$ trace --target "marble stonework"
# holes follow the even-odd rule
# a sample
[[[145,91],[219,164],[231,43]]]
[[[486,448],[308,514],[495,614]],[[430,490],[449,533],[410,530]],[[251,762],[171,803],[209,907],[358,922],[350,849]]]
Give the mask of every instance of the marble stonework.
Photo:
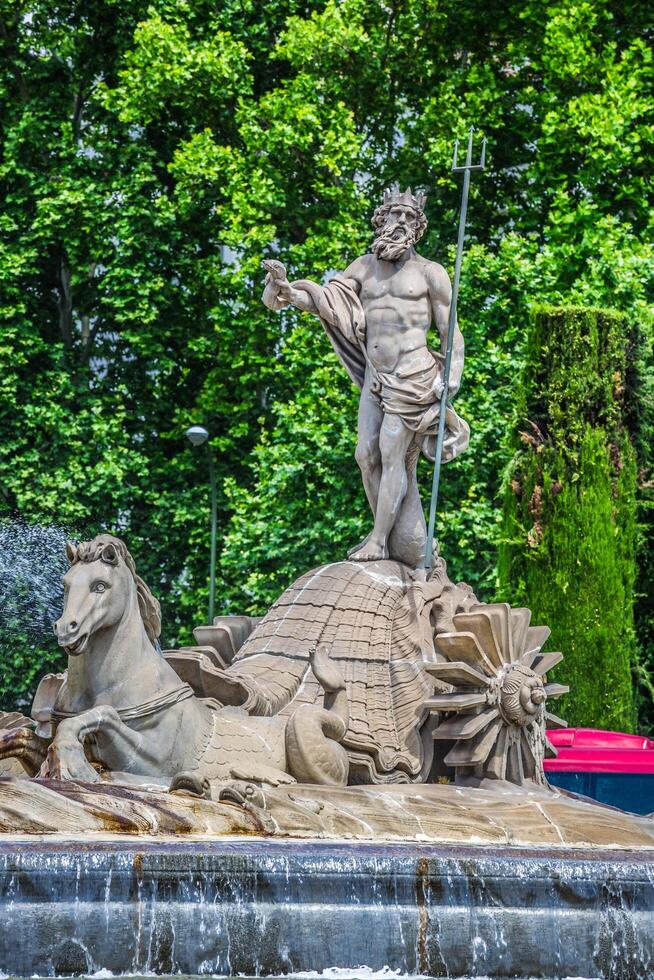
[[[228,837],[257,836],[272,838],[434,843],[488,846],[603,848],[626,850],[654,850],[654,822],[648,817],[639,817],[557,792],[459,787],[451,784],[333,787],[297,785],[266,788],[250,803],[244,783],[242,796],[232,792],[223,800],[204,800],[188,794],[167,792],[164,786],[132,787],[107,783],[83,784],[42,779],[4,778],[0,780],[0,833],[7,835],[35,834],[92,835],[122,834],[201,837]]]

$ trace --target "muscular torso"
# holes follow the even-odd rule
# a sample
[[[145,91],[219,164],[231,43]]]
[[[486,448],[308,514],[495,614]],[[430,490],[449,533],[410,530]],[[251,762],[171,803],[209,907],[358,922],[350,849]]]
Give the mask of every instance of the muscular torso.
[[[427,260],[410,248],[406,256],[395,262],[379,259],[373,252],[358,258],[341,274],[341,278],[348,282],[359,296],[365,316],[366,356],[373,368],[380,372],[399,372],[404,364],[409,368],[432,366],[433,358],[427,347],[427,335],[433,322],[438,331],[441,350],[446,348],[451,291],[450,282],[446,272],[438,263]],[[273,296],[263,300],[271,309],[280,309],[291,303],[300,309],[316,313],[317,309],[309,293],[285,283],[285,296],[278,300]],[[452,395],[458,390],[463,363],[464,345],[460,331],[455,326],[449,390]],[[366,376],[371,377],[374,372],[367,371]]]
[[[360,299],[366,315],[366,345],[368,357],[375,368],[383,372],[393,371],[400,365],[403,357],[413,351],[425,348],[432,317],[429,285],[425,272],[425,261],[416,255],[403,263],[382,262],[370,255],[365,258],[366,274],[362,274],[360,281]]]

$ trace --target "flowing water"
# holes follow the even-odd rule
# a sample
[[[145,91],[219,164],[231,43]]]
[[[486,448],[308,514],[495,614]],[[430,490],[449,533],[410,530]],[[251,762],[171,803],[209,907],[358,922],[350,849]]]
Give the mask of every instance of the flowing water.
[[[52,623],[62,613],[62,576],[68,568],[65,545],[69,537],[68,529],[58,525],[43,526],[16,521],[0,521],[0,628],[5,636],[17,635],[26,636],[31,640],[41,642],[52,639]]]
[[[16,520],[0,520],[0,629],[4,650],[12,654],[7,681],[9,688],[24,688],[27,683],[21,672],[21,664],[44,665],[38,676],[52,669],[61,669],[64,659],[53,634],[53,623],[61,615],[63,603],[62,578],[68,567],[65,548],[66,541],[70,536],[65,527],[58,525],[43,526]],[[4,709],[25,711],[30,706],[34,692],[33,688],[21,697],[14,694],[3,705]]]
[[[570,976],[606,980],[650,980],[654,975],[654,882],[650,864],[638,855],[538,852],[485,848],[447,849],[416,845],[375,846],[236,840],[156,843],[119,841],[67,843],[51,840],[0,844],[0,969],[13,976],[116,975],[287,977],[416,977],[562,980]]]
[[[311,971],[267,978],[269,980],[435,980],[422,975],[401,973],[387,968],[377,971],[363,966],[352,970],[344,970],[336,968],[328,968],[321,972]],[[194,975],[174,974],[174,980],[254,980],[258,979],[241,975],[237,977],[213,974],[209,975]],[[95,973],[80,978],[80,980],[112,980],[116,975],[107,970],[100,970]],[[123,980],[151,980],[154,974],[122,974]],[[459,976],[444,978],[442,980],[493,980],[488,977]],[[0,973],[0,980],[27,980],[27,978],[8,977],[8,975]],[[567,977],[562,980],[602,980],[602,978]],[[511,980],[538,980],[540,978],[518,977]],[[161,977],[161,980],[173,980],[172,977]],[[37,976],[28,980],[41,980]]]

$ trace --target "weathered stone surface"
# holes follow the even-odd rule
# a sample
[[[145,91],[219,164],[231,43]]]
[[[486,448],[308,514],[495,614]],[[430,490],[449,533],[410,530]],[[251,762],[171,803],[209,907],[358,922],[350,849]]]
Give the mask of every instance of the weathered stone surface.
[[[110,535],[98,535],[94,540],[67,547],[71,566],[65,577],[64,613],[54,626],[61,646],[68,652],[68,670],[62,677],[46,675],[35,696],[37,732],[23,716],[7,716],[5,729],[0,731],[0,759],[17,757],[30,775],[87,782],[98,781],[99,771],[124,772],[145,782],[153,777],[207,796],[211,782],[242,779],[271,784],[316,780],[344,786],[348,777],[348,756],[339,743],[348,727],[348,706],[344,680],[324,645],[308,648],[306,670],[323,691],[323,703],[300,704],[285,717],[251,717],[242,709],[197,697],[155,647],[161,627],[160,605],[138,574],[125,543]],[[241,629],[250,629],[253,622],[237,616],[234,627],[211,627],[231,639]]]
[[[395,561],[367,563],[340,562],[308,572],[284,592],[239,649],[229,669],[222,671],[206,662],[202,668],[202,691],[224,703],[241,703],[250,713],[288,717],[300,704],[316,704],[322,696],[309,669],[309,650],[318,643],[325,644],[344,678],[349,708],[349,726],[343,741],[350,758],[351,777],[377,782],[424,778],[424,755],[420,729],[428,713],[423,703],[434,692],[434,682],[424,670],[426,658],[433,655],[433,647],[425,652],[420,617],[425,602],[408,569]]]
[[[430,711],[426,702],[436,690],[446,689],[424,669],[436,661],[433,633],[453,628],[453,617],[478,601],[468,586],[451,583],[444,562],[439,559],[431,577],[426,581],[398,562],[337,562],[309,571],[290,586],[249,634],[241,633],[241,644],[224,670],[213,659],[195,651],[167,651],[167,659],[199,696],[215,698],[222,703],[242,705],[251,714],[291,716],[300,704],[320,704],[324,694],[308,668],[308,653],[312,646],[325,643],[344,680],[349,710],[349,725],[342,742],[349,755],[350,782],[378,783],[423,781],[429,773],[433,750],[430,732],[424,727]]]
[[[544,756],[554,757],[558,752],[546,736],[546,728],[566,727],[566,723],[549,711],[548,700],[569,692],[566,686],[549,682],[545,675],[564,658],[561,653],[542,653],[541,648],[551,632],[547,627],[531,626],[531,611],[525,608],[512,608],[507,603],[471,605],[469,609],[453,617],[453,631],[439,633],[435,639],[436,650],[445,660],[426,667],[427,671],[443,683],[452,685],[451,690],[438,694],[427,703],[438,716],[445,716],[434,730],[434,739],[455,742],[443,762],[455,769],[457,784],[479,785],[492,780],[511,782],[518,785],[529,782],[546,785],[543,763]]]
[[[9,714],[0,726],[0,761],[16,756],[30,775],[87,782],[98,780],[101,772],[127,773],[145,783],[153,779],[208,797],[212,781],[221,784],[232,778],[270,786],[288,782],[330,784],[425,782],[432,770],[433,744],[430,711],[464,713],[437,726],[434,737],[460,740],[446,758],[458,777],[470,771],[476,783],[491,775],[499,782],[543,782],[542,758],[546,745],[544,700],[557,686],[544,687],[538,676],[553,664],[553,653],[541,658],[539,647],[547,631],[529,626],[529,611],[479,604],[468,585],[451,583],[441,558],[428,577],[393,561],[338,562],[308,572],[284,592],[260,621],[247,616],[219,617],[213,625],[195,630],[208,644],[160,655],[154,646],[160,627],[159,605],[137,573],[124,541],[104,535],[71,549],[64,612],[55,629],[70,657],[66,674],[44,676],[35,696],[32,720]]]
[[[65,834],[110,833],[154,835],[227,836],[254,834],[275,837],[393,842],[410,841],[471,846],[494,845],[629,849],[654,849],[654,821],[553,792],[499,791],[450,785],[329,787],[294,785],[263,789],[250,804],[243,784],[242,803],[230,792],[226,801],[219,800],[220,789],[215,786],[213,801],[165,791],[164,786],[143,787],[98,783],[0,778],[0,832],[6,834]]]

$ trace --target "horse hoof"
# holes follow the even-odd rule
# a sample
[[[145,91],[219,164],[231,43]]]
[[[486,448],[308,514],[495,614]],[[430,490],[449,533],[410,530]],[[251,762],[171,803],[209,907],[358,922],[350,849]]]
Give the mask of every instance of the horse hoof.
[[[98,782],[100,777],[97,771],[87,760],[80,742],[75,740],[69,741],[62,737],[58,740],[56,739],[50,744],[38,774],[40,778],[46,778],[61,781],[70,781],[86,783]]]
[[[169,792],[184,795],[189,795],[210,800],[211,798],[211,789],[209,781],[206,777],[200,777],[198,774],[190,772],[179,772],[172,780],[169,788]]]

